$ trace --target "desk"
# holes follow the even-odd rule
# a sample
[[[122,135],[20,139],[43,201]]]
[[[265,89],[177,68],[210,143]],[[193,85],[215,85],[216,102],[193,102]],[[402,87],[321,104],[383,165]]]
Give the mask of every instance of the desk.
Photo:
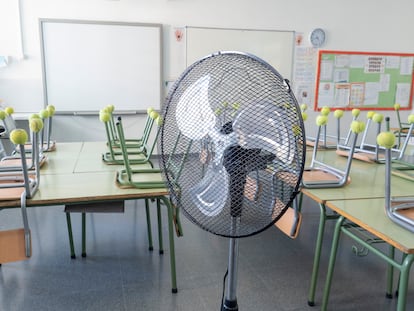
[[[115,181],[115,173],[119,166],[104,164],[100,155],[107,150],[104,142],[77,142],[75,143],[58,143],[55,151],[47,153],[47,162],[42,167],[40,173],[40,186],[33,198],[27,200],[27,206],[58,205],[66,205],[84,203],[94,203],[112,201],[133,200],[138,199],[149,198],[160,199],[166,205],[168,214],[168,221],[170,256],[172,291],[177,292],[176,279],[173,210],[168,198],[169,193],[167,188],[151,189],[138,189],[134,188],[126,189],[122,189],[116,186]],[[16,207],[20,207],[20,201],[0,201],[0,208]]]
[[[330,257],[321,310],[326,310],[328,301],[335,262],[341,232],[353,239],[386,261],[390,266],[400,270],[400,280],[398,290],[398,298],[397,311],[405,311],[407,289],[410,269],[414,258],[414,241],[412,233],[391,221],[385,214],[385,199],[381,199],[348,200],[342,201],[333,201],[327,202],[327,206],[340,215],[337,221],[335,228]],[[348,220],[371,233],[375,236],[388,243],[391,247],[388,256],[364,240],[353,230],[355,227],[344,222]],[[401,264],[394,259],[394,248],[398,249],[404,254]],[[388,270],[388,280],[392,282],[392,268]]]
[[[316,244],[315,249],[314,261],[308,298],[308,305],[314,305],[314,300],[322,246],[324,235],[325,224],[327,220],[334,220],[339,218],[341,214],[334,211],[334,213],[328,213],[326,207],[328,201],[333,207],[335,203],[346,202],[347,200],[382,199],[384,202],[385,177],[385,167],[383,164],[367,163],[353,159],[351,171],[351,183],[340,188],[310,189],[301,188],[301,195],[305,195],[319,204],[320,210],[320,218]],[[398,177],[392,175],[392,196],[413,196],[413,183]],[[346,158],[338,156],[334,151],[318,151],[318,157],[320,156],[321,161],[336,167],[344,167],[346,162]],[[368,222],[370,217],[365,213],[367,208],[361,207],[364,215]],[[382,218],[386,219],[385,211]],[[370,232],[375,235],[377,232]],[[382,204],[382,210],[384,205]]]

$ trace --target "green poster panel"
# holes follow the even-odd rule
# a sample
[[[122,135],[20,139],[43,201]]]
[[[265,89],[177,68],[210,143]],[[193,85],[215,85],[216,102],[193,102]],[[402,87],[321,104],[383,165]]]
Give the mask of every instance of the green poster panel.
[[[403,53],[356,52],[342,51],[320,50],[318,56],[316,81],[315,102],[314,109],[319,111],[322,107],[327,106],[334,109],[337,108],[350,110],[356,108],[364,110],[389,110],[394,109],[394,104],[399,104],[402,110],[409,110],[412,108],[413,92],[413,72],[414,54]]]

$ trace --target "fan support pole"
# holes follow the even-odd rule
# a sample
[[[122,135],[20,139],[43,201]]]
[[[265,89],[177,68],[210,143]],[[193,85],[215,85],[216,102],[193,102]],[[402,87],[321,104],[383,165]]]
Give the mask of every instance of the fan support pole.
[[[234,238],[230,238],[229,245],[229,250],[228,273],[228,287],[227,287],[225,299],[221,307],[221,311],[238,311],[238,307],[236,293],[237,285],[238,263],[239,243],[238,239]],[[232,220],[233,228],[237,224],[238,218],[232,216]]]

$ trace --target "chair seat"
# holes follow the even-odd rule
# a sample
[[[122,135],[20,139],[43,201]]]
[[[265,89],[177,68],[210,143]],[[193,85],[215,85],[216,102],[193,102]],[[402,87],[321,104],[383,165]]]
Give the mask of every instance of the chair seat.
[[[152,170],[148,170],[134,171],[131,176],[131,181],[128,177],[127,173],[125,169],[121,169],[116,172],[116,185],[121,188],[140,188],[144,189],[155,188],[165,188],[166,186],[161,174],[161,172],[157,169]]]
[[[6,157],[1,159],[0,162],[0,170],[1,168],[2,167],[8,168],[11,167],[16,167],[21,166],[21,160],[19,157],[11,156],[10,157]],[[43,167],[42,166],[45,162],[46,164],[47,158],[44,154],[39,160],[39,167]],[[27,166],[30,168],[32,165],[32,159],[29,157],[27,157],[26,160]]]

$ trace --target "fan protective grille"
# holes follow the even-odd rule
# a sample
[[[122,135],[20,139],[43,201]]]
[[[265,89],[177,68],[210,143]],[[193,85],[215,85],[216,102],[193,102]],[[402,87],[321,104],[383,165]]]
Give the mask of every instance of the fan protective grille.
[[[305,158],[305,135],[303,122],[298,104],[287,83],[276,70],[262,60],[251,55],[235,52],[221,52],[202,59],[190,66],[177,80],[169,92],[164,105],[161,135],[158,143],[161,154],[160,165],[173,202],[193,223],[210,232],[224,237],[243,237],[258,233],[271,225],[281,217],[296,195],[301,181]]]

